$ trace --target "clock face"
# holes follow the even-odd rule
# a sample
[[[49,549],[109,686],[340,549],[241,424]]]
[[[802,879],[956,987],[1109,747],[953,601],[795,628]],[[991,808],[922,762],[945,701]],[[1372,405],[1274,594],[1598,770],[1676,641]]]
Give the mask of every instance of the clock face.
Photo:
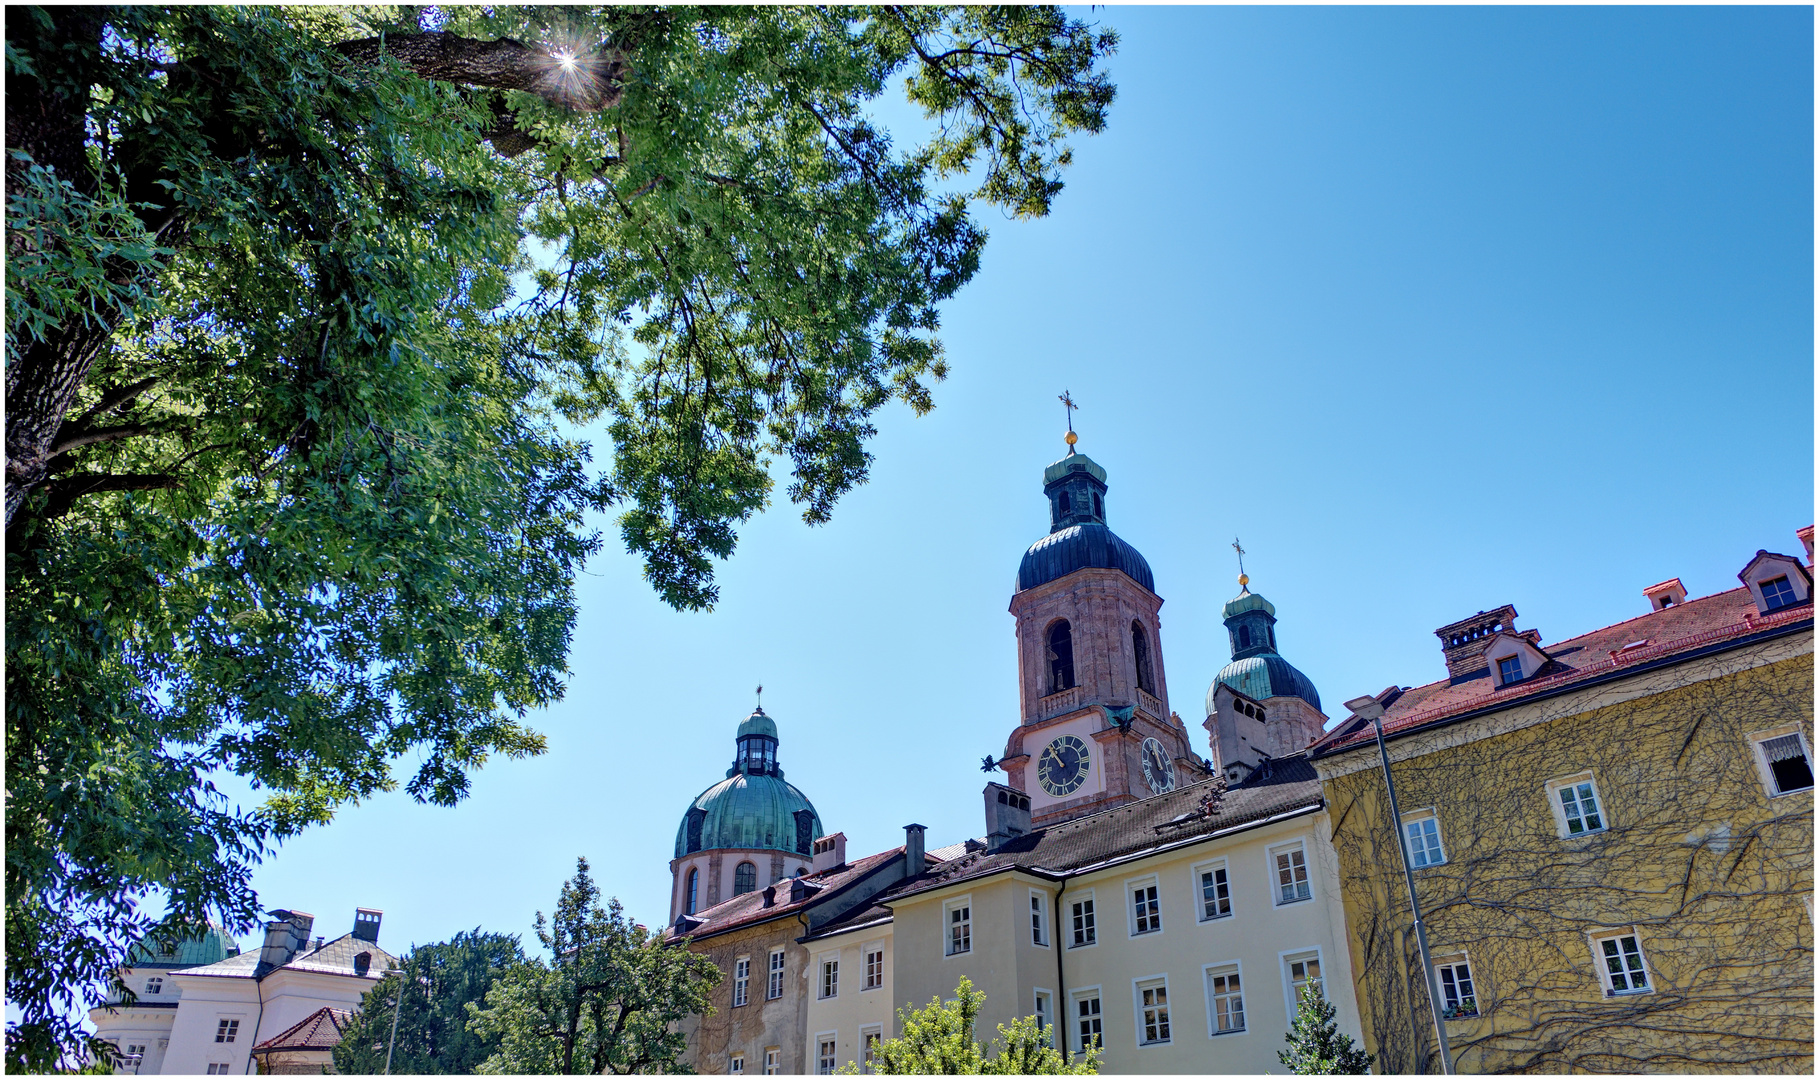
[[[1142,751],[1144,776],[1154,794],[1161,794],[1171,790],[1175,785],[1175,772],[1173,763],[1160,742],[1154,738],[1147,738],[1143,744]]]
[[[1038,761],[1038,778],[1044,790],[1054,796],[1071,795],[1083,785],[1090,771],[1090,754],[1088,746],[1075,736],[1063,735],[1052,741],[1042,752]]]

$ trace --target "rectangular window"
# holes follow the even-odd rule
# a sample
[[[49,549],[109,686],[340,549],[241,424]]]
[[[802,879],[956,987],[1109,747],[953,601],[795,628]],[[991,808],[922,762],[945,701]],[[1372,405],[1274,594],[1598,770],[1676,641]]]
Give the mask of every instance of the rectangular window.
[[[750,965],[750,957],[740,957],[736,959],[733,983],[732,1004],[735,1008],[747,1004],[749,987]]]
[[[1076,997],[1076,1015],[1081,1049],[1102,1044],[1102,1019],[1100,998],[1097,990]]]
[[[1303,991],[1309,989],[1318,994],[1323,994],[1323,983],[1319,953],[1315,951],[1286,957],[1284,961],[1289,985],[1290,1016],[1294,1016]]]
[[[781,997],[783,992],[783,983],[785,954],[783,950],[775,950],[770,954],[768,971],[766,999],[776,999]]]
[[[1304,846],[1299,842],[1272,852],[1277,882],[1277,905],[1285,904],[1309,899],[1312,893],[1305,858]]]
[[[838,958],[824,959],[821,963],[820,975],[819,998],[826,999],[837,997],[838,991]]]
[[[1072,902],[1072,947],[1078,947],[1096,944],[1096,931],[1093,898]]]
[[[1437,865],[1445,861],[1438,833],[1437,819],[1431,816],[1425,816],[1412,821],[1405,821],[1404,826],[1407,839],[1411,865],[1416,868]]]
[[[146,1047],[142,1044],[128,1044],[125,1049],[125,1053],[122,1063],[123,1067],[130,1068],[136,1075],[142,1063]]]
[[[835,1037],[830,1036],[823,1036],[818,1039],[817,1074],[822,1075],[828,1075],[832,1074],[836,1066],[837,1049]]]
[[[152,977],[147,980],[144,992],[148,995],[156,995],[161,993],[163,980],[159,977]]]
[[[861,1071],[868,1074],[875,1072],[879,1060],[878,1053],[883,1040],[881,1027],[861,1028],[862,1066]]]
[[[1032,939],[1032,944],[1039,947],[1048,945],[1045,927],[1046,898],[1044,894],[1032,891],[1030,895],[1030,922]]]
[[[1138,1019],[1142,1045],[1166,1044],[1171,1041],[1166,979],[1154,979],[1137,983],[1139,1015]]]
[[[1765,603],[1766,610],[1772,612],[1793,605],[1797,598],[1785,575],[1763,582],[1759,584]]]
[[[1054,1022],[1051,1015],[1052,1003],[1052,997],[1047,991],[1036,990],[1034,994],[1034,1016],[1039,1028],[1048,1029],[1044,1044],[1053,1047],[1054,1035],[1051,1026]]]
[[[1499,667],[1500,681],[1502,685],[1509,685],[1523,679],[1520,656],[1513,655],[1499,659]]]
[[[1160,913],[1158,885],[1145,883],[1132,889],[1133,915],[1133,935],[1160,932],[1162,928]]]
[[[1230,916],[1232,912],[1227,867],[1222,864],[1200,869],[1198,883],[1202,902],[1201,917],[1202,921]]]
[[[1440,990],[1443,1018],[1450,1019],[1469,1017],[1479,1015],[1473,982],[1467,961],[1460,960],[1436,965],[1436,975]]]
[[[1211,1034],[1216,1035],[1245,1031],[1244,1007],[1241,988],[1239,967],[1234,964],[1206,969],[1207,992],[1211,1007]]]
[[[1809,757],[1800,734],[1796,732],[1760,740],[1758,744],[1771,784],[1771,795],[1776,796],[1813,788],[1814,780]]]
[[[236,1041],[238,1029],[240,1023],[239,1019],[221,1019],[218,1023],[215,1039],[215,1043],[232,1043]]]
[[[1558,788],[1558,795],[1568,837],[1602,830],[1605,826],[1602,812],[1593,781],[1587,780],[1567,782]]]
[[[1609,995],[1643,992],[1649,989],[1648,979],[1638,941],[1634,934],[1623,934],[1597,939],[1596,943],[1603,966],[1603,973]]]
[[[971,942],[970,901],[963,901],[948,905],[948,926],[947,955],[957,955],[970,952]]]
[[[735,1053],[729,1057],[728,1073],[732,1075],[742,1075],[745,1071],[745,1058],[743,1054]]]
[[[884,953],[881,947],[867,950],[864,955],[864,989],[874,989],[882,987],[883,983]]]
[[[767,1047],[764,1051],[764,1075],[777,1075],[780,1071],[780,1047]]]
[[[209,1063],[206,1068],[206,1074],[211,1075],[231,1075],[231,1063],[225,1062],[218,1063]]]

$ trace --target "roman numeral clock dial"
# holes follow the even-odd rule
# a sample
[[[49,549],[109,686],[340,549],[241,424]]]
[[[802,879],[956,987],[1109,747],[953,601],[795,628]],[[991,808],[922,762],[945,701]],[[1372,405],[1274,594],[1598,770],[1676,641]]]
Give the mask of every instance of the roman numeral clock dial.
[[[1038,760],[1038,779],[1045,791],[1052,796],[1062,797],[1073,794],[1085,783],[1090,771],[1090,752],[1088,746],[1074,735],[1064,735],[1056,738],[1044,748]]]

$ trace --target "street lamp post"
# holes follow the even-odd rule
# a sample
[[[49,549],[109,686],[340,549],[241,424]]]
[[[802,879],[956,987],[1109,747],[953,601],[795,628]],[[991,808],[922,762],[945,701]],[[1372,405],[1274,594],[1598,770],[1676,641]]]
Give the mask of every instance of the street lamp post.
[[[1452,1075],[1454,1071],[1423,920],[1414,882],[1381,722],[1384,706],[1374,697],[1365,696],[1344,703],[1353,714],[1369,719],[1373,723],[1388,795],[1392,828],[1396,834],[1422,967],[1440,1053],[1443,1074]]]
[[[400,968],[392,968],[387,970],[385,974],[398,976],[398,984],[394,1008],[394,1016],[390,1036],[388,1040],[386,1062],[383,1075],[389,1076],[394,1048],[404,987],[404,970]]]

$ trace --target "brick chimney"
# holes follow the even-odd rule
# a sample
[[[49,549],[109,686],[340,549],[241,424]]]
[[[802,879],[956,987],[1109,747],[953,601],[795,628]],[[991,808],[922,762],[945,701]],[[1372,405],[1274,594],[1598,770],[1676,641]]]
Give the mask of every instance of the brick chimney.
[[[1441,641],[1449,677],[1455,682],[1487,670],[1488,666],[1482,657],[1492,635],[1501,632],[1516,634],[1515,625],[1517,613],[1513,606],[1507,604],[1491,611],[1480,611],[1477,615],[1439,628],[1435,632]]]
[[[282,967],[307,945],[313,925],[313,914],[276,908],[269,913],[275,919],[266,925],[266,936],[259,955],[258,966],[267,970]]]
[[[1812,566],[1814,562],[1814,526],[1810,524],[1796,531],[1797,535],[1804,547],[1808,565]]]
[[[987,852],[994,852],[1012,839],[1028,834],[1031,828],[1031,805],[1029,797],[1026,793],[989,781],[984,791]]]
[[[1661,610],[1685,602],[1687,594],[1680,579],[1676,577],[1645,588],[1644,593],[1650,602],[1651,610]]]

